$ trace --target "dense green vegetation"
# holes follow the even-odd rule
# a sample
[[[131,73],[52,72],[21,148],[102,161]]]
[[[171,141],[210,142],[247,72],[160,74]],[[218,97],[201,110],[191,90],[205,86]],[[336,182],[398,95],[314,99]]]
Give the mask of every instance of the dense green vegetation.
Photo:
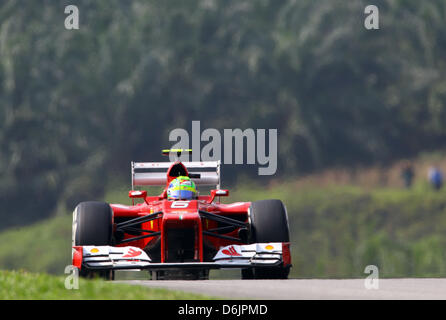
[[[255,184],[242,186],[237,190],[232,190],[228,201],[252,199],[279,198],[287,205],[291,232],[293,267],[291,276],[302,278],[365,277],[364,268],[368,265],[378,265],[381,277],[446,277],[446,190],[438,192],[432,191],[422,182],[417,183],[412,190],[394,189],[376,189],[368,190],[352,186],[296,187],[295,182],[289,182],[266,189]],[[0,233],[0,269],[24,269],[32,271],[62,274],[66,265],[70,264],[71,226],[71,215],[65,213],[34,225]],[[106,201],[129,203],[124,193],[107,192]],[[235,272],[211,272],[211,277],[238,276]],[[145,273],[137,277],[149,277]]]
[[[364,27],[366,1],[316,0],[187,0],[132,0],[75,0],[80,12],[80,30],[64,29],[64,7],[73,2],[45,0],[25,1],[3,0],[0,7],[0,229],[29,223],[51,215],[58,206],[71,210],[79,200],[101,197],[108,178],[127,172],[130,160],[159,160],[159,149],[170,146],[167,133],[178,127],[190,129],[191,120],[200,120],[203,128],[278,128],[278,176],[296,175],[331,166],[350,166],[362,163],[385,163],[390,160],[443,146],[446,137],[445,120],[446,65],[444,61],[446,46],[445,1],[379,0],[373,2],[380,8],[380,30],[368,31]],[[225,173],[227,179],[235,178],[245,167],[235,166]]]
[[[78,289],[67,290],[65,287],[65,278],[60,276],[53,276],[45,274],[30,273],[22,271],[0,271],[0,300],[85,300],[160,300],[199,299],[211,299],[211,297],[162,289],[148,288],[123,284],[119,284],[98,280],[88,280],[80,279],[78,285]]]

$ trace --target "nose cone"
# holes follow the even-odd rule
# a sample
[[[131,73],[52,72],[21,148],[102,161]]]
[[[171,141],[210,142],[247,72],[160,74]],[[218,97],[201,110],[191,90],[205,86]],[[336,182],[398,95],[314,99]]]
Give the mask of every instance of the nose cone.
[[[198,200],[180,200],[174,201],[164,200],[163,205],[163,209],[164,213],[162,219],[161,232],[162,236],[161,251],[161,262],[192,261],[202,261],[203,257],[202,248],[202,232],[201,219],[198,210]]]

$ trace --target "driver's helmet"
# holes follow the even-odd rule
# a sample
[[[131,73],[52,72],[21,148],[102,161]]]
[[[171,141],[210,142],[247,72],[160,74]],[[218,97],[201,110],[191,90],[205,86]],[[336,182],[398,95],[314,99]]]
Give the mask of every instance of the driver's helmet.
[[[179,176],[171,181],[168,187],[167,192],[167,198],[170,200],[188,200],[195,199],[197,195],[197,192],[195,184],[189,177],[185,176]]]

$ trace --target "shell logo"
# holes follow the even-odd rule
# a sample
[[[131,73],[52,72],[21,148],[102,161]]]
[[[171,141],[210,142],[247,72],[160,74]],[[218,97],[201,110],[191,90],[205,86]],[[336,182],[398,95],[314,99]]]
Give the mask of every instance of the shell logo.
[[[275,248],[271,245],[268,245],[264,247],[266,248],[264,249],[268,250],[272,250]]]
[[[98,248],[94,248],[89,251],[92,253],[98,253],[99,251],[99,249]]]

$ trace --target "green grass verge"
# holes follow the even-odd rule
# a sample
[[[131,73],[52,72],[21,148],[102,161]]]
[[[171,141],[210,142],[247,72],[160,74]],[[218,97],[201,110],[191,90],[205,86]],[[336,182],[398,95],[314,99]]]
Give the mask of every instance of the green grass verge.
[[[65,266],[71,264],[71,246],[72,216],[68,214],[64,214],[56,217],[43,220],[33,225],[16,228],[0,233],[0,269],[16,270],[22,269],[34,272],[44,272],[60,275],[64,273]]]
[[[208,296],[154,288],[148,288],[140,286],[109,282],[97,279],[91,280],[79,279],[78,289],[66,289],[65,284],[66,278],[61,276],[54,276],[46,274],[31,273],[22,271],[0,271],[0,300],[189,300],[212,299]]]

